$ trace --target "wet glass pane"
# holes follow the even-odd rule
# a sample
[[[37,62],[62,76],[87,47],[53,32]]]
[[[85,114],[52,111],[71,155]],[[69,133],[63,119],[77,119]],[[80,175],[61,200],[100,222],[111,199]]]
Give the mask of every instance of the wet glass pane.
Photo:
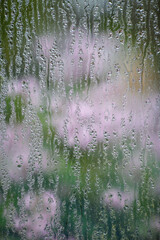
[[[116,0],[0,0],[0,6],[0,239],[18,240],[22,239],[50,240],[95,240],[134,239],[143,240],[160,238],[160,88],[160,4],[158,0]]]

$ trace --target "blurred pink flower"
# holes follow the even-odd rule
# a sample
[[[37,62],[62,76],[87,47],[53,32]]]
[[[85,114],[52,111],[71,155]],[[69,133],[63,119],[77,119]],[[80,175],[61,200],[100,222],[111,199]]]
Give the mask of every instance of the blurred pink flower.
[[[125,163],[125,166],[123,166],[124,171],[123,174],[124,172],[124,177],[128,177],[126,178],[132,181],[132,183],[136,181],[137,182],[141,180],[142,172],[143,167],[142,169],[142,167],[144,163],[143,164],[144,159],[142,159],[141,155],[140,157],[140,153],[139,151],[135,151],[133,155],[133,156],[128,157]]]
[[[160,109],[153,107],[156,98],[156,94],[148,97],[142,96],[138,96],[138,94],[127,93],[124,82],[120,81],[109,83],[103,83],[93,87],[87,92],[85,92],[80,96],[73,97],[72,100],[65,101],[57,107],[55,112],[55,99],[52,100],[52,106],[53,118],[52,122],[62,138],[66,137],[69,145],[73,146],[75,143],[75,138],[77,138],[79,145],[83,148],[85,148],[94,141],[101,142],[104,140],[104,135],[106,132],[110,140],[119,139],[123,136],[134,138],[134,141],[144,147],[147,147],[148,135],[153,143],[154,151],[158,151],[158,147],[159,141],[156,141],[158,137],[158,132],[156,129],[156,125],[159,130],[159,118],[158,113]],[[142,139],[139,136],[141,133]]]
[[[40,239],[49,236],[53,222],[57,209],[58,205],[57,200],[54,195],[54,194],[48,191],[46,192],[45,192],[41,195],[33,195],[29,194],[25,195],[24,199],[24,210],[26,213],[25,218],[26,218],[23,222],[19,217],[15,216],[15,228],[20,234],[23,229],[25,229],[26,233],[26,238],[29,239]],[[53,240],[56,238],[52,238]]]
[[[76,30],[73,36],[68,39],[66,46],[63,56],[65,80],[69,81],[72,77],[73,81],[75,81],[82,78],[86,78],[87,80],[87,77],[96,78],[103,80],[106,76],[108,70],[109,72],[109,55],[113,54],[114,48],[113,42],[112,42],[105,38],[99,38],[97,42],[94,38],[92,38],[86,34],[81,34],[79,33],[81,32]]]
[[[53,124],[56,128],[62,137],[67,137],[68,145],[74,145],[75,141],[75,137],[77,137],[80,145],[82,148],[86,148],[88,144],[92,141],[95,136],[98,141],[102,141],[104,137],[104,131],[108,131],[111,135],[113,131],[121,123],[120,114],[117,118],[117,121],[112,122],[112,114],[114,111],[111,100],[107,95],[107,93],[105,90],[105,84],[102,84],[96,88],[94,88],[87,94],[86,92],[81,98],[77,97],[71,101],[61,104],[59,110],[56,115],[55,110],[55,99],[53,99],[52,109],[54,116],[53,120]]]
[[[158,216],[152,216],[150,220],[150,225],[152,230],[157,233],[160,233],[160,217]]]
[[[10,83],[9,82],[8,90],[8,94],[12,96],[21,95],[27,103],[29,100],[34,106],[38,106],[40,103],[40,89],[37,81],[32,77],[28,77],[30,78],[25,78],[21,80],[14,81]]]
[[[53,58],[55,74],[54,79],[59,80],[63,75],[65,83],[71,81],[75,82],[84,79],[91,78],[92,82],[105,80],[113,73],[116,65],[118,65],[118,59],[122,60],[123,56],[122,51],[116,51],[117,45],[120,45],[120,43],[114,39],[108,39],[108,35],[102,35],[97,38],[93,37],[83,30],[81,29],[73,30],[71,27],[70,33],[64,39],[63,43],[56,44],[57,50],[56,59],[55,56],[55,51],[53,57],[51,50],[54,46],[55,37],[51,36],[46,36],[40,37],[39,41],[42,47],[43,54],[48,60]]]
[[[18,181],[20,177],[24,179],[27,177],[27,174],[32,163],[32,170],[33,168],[35,173],[40,170],[40,167],[37,156],[35,159],[32,155],[31,157],[30,145],[29,147],[31,135],[30,133],[30,129],[25,127],[22,125],[18,125],[16,126],[7,128],[6,137],[4,140],[3,145],[4,150],[8,159],[7,164],[10,177],[16,181]],[[39,160],[43,162],[42,163],[43,170],[47,170],[47,161],[45,152],[42,152],[42,159]]]
[[[111,189],[107,191],[104,195],[104,201],[107,206],[112,207],[116,209],[122,209],[126,206],[132,205],[131,204],[134,199],[133,194],[132,192],[123,192],[117,189]]]
[[[47,36],[41,36],[39,39],[39,41],[41,45],[44,56],[48,58],[50,57],[50,50],[51,50],[55,39],[53,38],[55,37],[50,35],[50,36],[45,35]]]

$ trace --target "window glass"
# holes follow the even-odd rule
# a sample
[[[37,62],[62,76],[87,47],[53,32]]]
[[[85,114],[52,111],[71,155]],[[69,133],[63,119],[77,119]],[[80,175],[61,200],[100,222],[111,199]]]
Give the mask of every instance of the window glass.
[[[160,69],[160,5],[158,0],[116,0],[0,0],[0,7],[0,239],[18,240],[22,239],[55,240],[140,239],[160,239],[160,96],[159,91]]]

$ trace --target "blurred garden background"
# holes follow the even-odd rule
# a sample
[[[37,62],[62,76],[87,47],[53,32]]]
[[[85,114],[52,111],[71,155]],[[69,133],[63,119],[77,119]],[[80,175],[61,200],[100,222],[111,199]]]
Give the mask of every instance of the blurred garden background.
[[[160,88],[160,0],[154,0],[18,0],[0,0],[0,239],[18,240],[23,239],[50,240],[110,240],[119,239],[160,240]]]

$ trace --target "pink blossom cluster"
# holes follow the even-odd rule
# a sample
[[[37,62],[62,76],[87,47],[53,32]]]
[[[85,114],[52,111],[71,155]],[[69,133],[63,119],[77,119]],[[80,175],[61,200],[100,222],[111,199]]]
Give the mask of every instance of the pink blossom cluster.
[[[50,69],[52,69],[54,73],[54,78],[58,82],[61,78],[67,83],[71,82],[69,81],[75,82],[89,78],[94,82],[105,80],[110,77],[115,70],[118,66],[124,56],[120,50],[120,43],[114,39],[109,39],[106,35],[102,35],[98,37],[94,37],[89,34],[83,29],[76,29],[75,30],[73,26],[70,30],[70,34],[66,35],[64,42],[58,45],[57,41],[56,41],[54,36],[43,36],[39,38],[40,46],[41,44],[43,54],[46,58],[48,65],[48,59],[51,59],[50,64],[51,64]],[[51,53],[54,49],[53,54]]]
[[[105,36],[101,36],[97,39],[85,33],[81,33],[81,31],[75,31],[67,40],[66,47],[62,56],[63,61],[64,65],[64,70],[65,78],[67,81],[71,79],[74,81],[84,78],[86,79],[89,77],[93,83],[97,79],[101,81],[107,79],[107,73],[111,72],[111,68],[114,64],[113,59],[115,60],[113,56],[114,54],[116,55],[114,47],[115,40],[114,42],[111,38],[110,40]]]
[[[57,200],[52,192],[48,191],[47,191],[40,195],[31,194],[29,193],[24,196],[23,202],[25,215],[20,217],[15,215],[14,223],[15,225],[15,229],[21,234],[22,231],[25,230],[25,234],[27,239],[46,239],[45,237],[53,235],[52,231],[53,221],[57,212],[58,204]],[[54,240],[55,240],[54,236],[53,238],[48,238]]]
[[[29,127],[25,127],[22,123],[22,125],[12,126],[14,127],[8,126],[8,127],[6,131],[6,135],[4,140],[3,143],[3,148],[6,155],[8,172],[10,176],[14,181],[18,181],[20,178],[25,179],[26,179],[28,172],[30,169],[34,169],[34,173],[38,172],[39,171],[41,167],[40,166],[45,170],[47,169],[47,159],[46,154],[43,150],[40,157],[40,159],[38,159],[38,155],[34,157],[32,153],[31,155],[31,144],[30,146],[31,138],[31,130]]]
[[[152,230],[156,233],[160,233],[160,218],[157,214],[157,216],[152,216],[150,220],[150,226]]]
[[[85,92],[81,95],[74,97],[60,105],[61,107],[59,111],[55,110],[55,97],[52,101],[53,120],[52,123],[59,133],[61,137],[66,138],[70,146],[74,146],[76,143],[76,139],[78,139],[78,144],[85,149],[95,140],[98,142],[104,142],[104,135],[107,134],[109,139],[111,142],[115,139],[120,140],[123,136],[132,137],[144,147],[148,146],[148,144],[152,145],[154,150],[159,153],[159,137],[158,133],[159,125],[159,105],[155,103],[159,100],[159,95],[141,96],[127,92],[121,80],[116,82],[109,83],[103,83],[90,88],[90,90]],[[141,134],[141,138],[137,137]]]
[[[122,209],[126,206],[130,206],[132,203],[134,199],[134,197],[133,192],[123,192],[117,189],[111,189],[107,191],[104,196],[104,200],[105,204],[109,207],[112,207],[118,210]]]
[[[52,48],[55,38],[51,35],[49,36],[42,36],[39,38],[39,42],[42,48],[42,51],[45,57],[48,58],[50,57],[50,51]]]
[[[55,104],[56,100],[53,97],[52,104],[52,110],[54,114],[53,120],[53,124],[56,128],[62,137],[66,137],[69,145],[75,145],[75,137],[77,137],[80,145],[82,148],[86,148],[88,144],[92,141],[93,137],[96,137],[98,141],[102,141],[104,137],[104,132],[108,130],[108,134],[112,134],[113,130],[117,131],[119,124],[120,126],[121,118],[120,120],[121,115],[118,116],[117,121],[112,121],[112,115],[115,111],[115,107],[110,98],[113,98],[113,93],[110,97],[108,93],[107,95],[108,90],[105,84],[102,84],[90,89],[89,93],[85,92],[83,96],[79,96],[72,99],[71,101],[65,102],[59,106],[62,108],[57,110],[57,114],[55,114]],[[108,88],[114,92],[109,84]]]
[[[41,99],[40,96],[40,88],[38,83],[35,78],[31,77],[30,77],[19,80],[15,80],[9,83],[8,88],[8,93],[10,96],[14,96],[19,95],[27,102],[29,101],[33,106],[39,106],[40,104]]]

